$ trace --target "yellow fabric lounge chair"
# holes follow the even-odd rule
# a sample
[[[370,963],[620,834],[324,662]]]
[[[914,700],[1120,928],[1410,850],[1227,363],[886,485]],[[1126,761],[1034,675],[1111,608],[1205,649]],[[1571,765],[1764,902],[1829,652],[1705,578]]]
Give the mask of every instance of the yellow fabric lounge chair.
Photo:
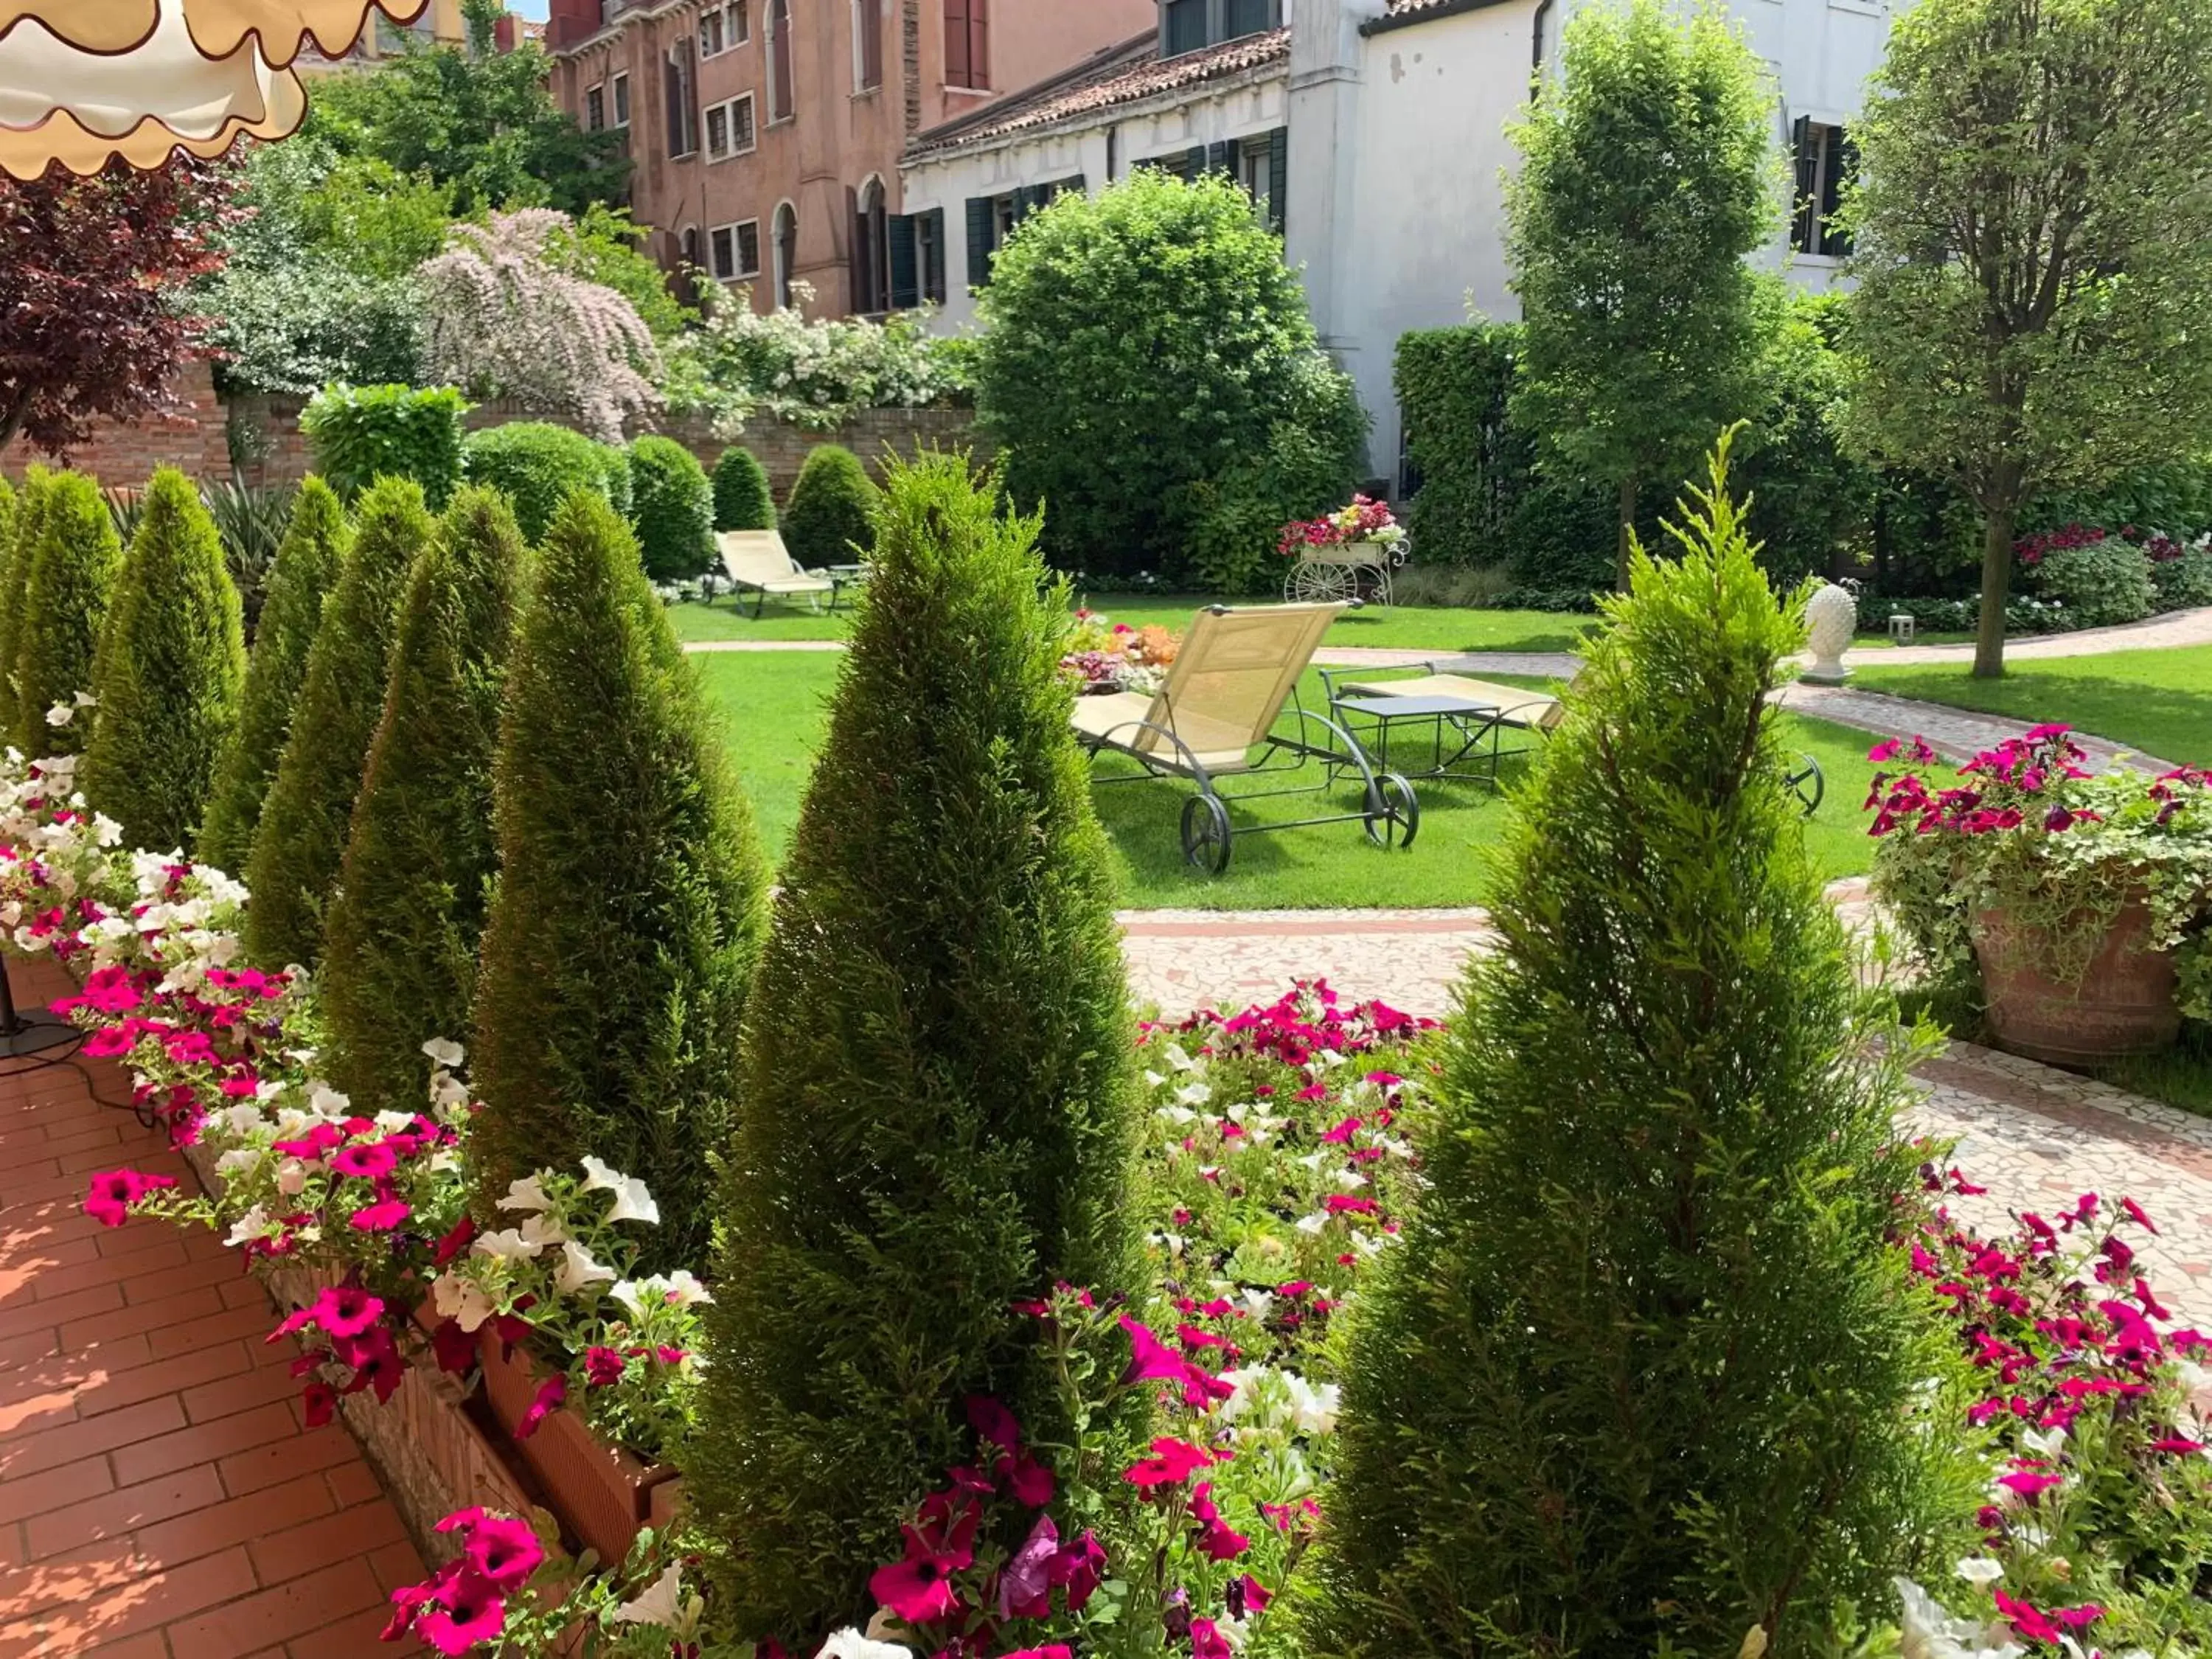
[[[1376,845],[1411,845],[1418,829],[1419,804],[1405,779],[1376,770],[1345,727],[1298,703],[1295,690],[1328,626],[1346,606],[1324,602],[1243,608],[1210,607],[1196,614],[1160,687],[1152,694],[1127,691],[1076,697],[1071,717],[1079,739],[1093,757],[1107,750],[1133,759],[1145,769],[1140,775],[1098,778],[1100,784],[1171,775],[1197,786],[1182,812],[1182,842],[1187,862],[1217,875],[1228,866],[1233,833],[1227,801],[1328,790],[1346,773],[1357,772],[1363,787],[1361,810],[1279,823],[1247,823],[1245,833],[1344,822],[1361,823]],[[1322,781],[1223,797],[1214,781],[1226,775],[1290,772],[1312,763],[1321,767]],[[1288,704],[1296,726],[1288,734],[1274,731]]]
[[[756,593],[755,617],[760,617],[769,597],[812,596],[836,593],[837,584],[827,574],[805,569],[791,556],[778,531],[721,531],[716,538],[725,573],[736,589]]]

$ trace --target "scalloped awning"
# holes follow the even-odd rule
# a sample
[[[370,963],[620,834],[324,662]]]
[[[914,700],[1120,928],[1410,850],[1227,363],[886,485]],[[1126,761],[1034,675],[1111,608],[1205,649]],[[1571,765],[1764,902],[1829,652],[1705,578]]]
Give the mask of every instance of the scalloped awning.
[[[333,58],[350,49],[374,9],[403,23],[422,15],[430,0],[0,0],[0,169],[19,178],[36,178],[55,161],[79,173],[96,172],[113,155],[143,169],[158,167],[179,148],[204,157],[222,153],[242,133],[271,140],[295,131],[306,112],[306,95],[291,64],[308,40]]]

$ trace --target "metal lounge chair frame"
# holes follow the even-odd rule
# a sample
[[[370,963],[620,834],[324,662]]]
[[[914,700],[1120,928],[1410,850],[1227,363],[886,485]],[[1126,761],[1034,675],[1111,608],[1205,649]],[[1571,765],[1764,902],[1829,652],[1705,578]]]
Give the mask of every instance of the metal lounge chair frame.
[[[1149,698],[1132,692],[1078,698],[1072,716],[1079,741],[1091,758],[1109,751],[1134,760],[1145,769],[1139,775],[1094,779],[1101,785],[1174,777],[1196,787],[1182,810],[1180,835],[1186,862],[1215,875],[1227,869],[1236,834],[1227,808],[1235,802],[1327,791],[1346,772],[1357,772],[1362,788],[1361,810],[1242,826],[1245,834],[1358,822],[1376,846],[1411,846],[1419,830],[1419,803],[1406,779],[1376,769],[1358,741],[1338,722],[1303,707],[1295,688],[1329,623],[1346,607],[1339,603],[1241,608],[1210,606],[1195,616],[1164,683]],[[1284,775],[1310,763],[1321,763],[1321,781],[1224,794],[1218,781],[1226,775]],[[1298,723],[1293,734],[1273,731],[1287,705]],[[1224,707],[1234,692],[1243,705]]]
[[[789,553],[779,532],[770,531],[721,531],[715,538],[726,575],[735,589],[754,591],[757,596],[753,617],[762,617],[766,601],[770,596],[807,596],[811,605],[815,595],[831,594],[833,609],[839,584],[826,574],[805,569]]]

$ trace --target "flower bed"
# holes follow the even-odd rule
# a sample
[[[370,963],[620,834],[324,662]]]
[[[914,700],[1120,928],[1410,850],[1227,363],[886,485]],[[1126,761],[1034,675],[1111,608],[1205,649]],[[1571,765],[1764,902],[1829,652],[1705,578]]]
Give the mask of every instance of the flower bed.
[[[1062,674],[1080,695],[1098,695],[1126,690],[1150,694],[1157,690],[1178,653],[1178,637],[1164,627],[1152,624],[1140,629],[1114,623],[1105,616],[1084,609],[1075,612],[1075,623],[1065,642],[1060,665]]]

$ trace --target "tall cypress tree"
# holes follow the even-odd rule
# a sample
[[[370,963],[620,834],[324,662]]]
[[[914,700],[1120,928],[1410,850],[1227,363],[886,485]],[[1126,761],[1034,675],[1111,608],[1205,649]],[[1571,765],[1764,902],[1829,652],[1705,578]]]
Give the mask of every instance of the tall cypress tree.
[[[112,514],[95,481],[85,475],[64,471],[52,475],[46,486],[23,594],[16,640],[15,743],[28,755],[52,753],[58,742],[46,717],[49,709],[93,690],[100,638],[124,554]],[[81,734],[62,745],[73,750],[82,745]]]
[[[328,902],[337,877],[353,807],[382,703],[396,612],[412,567],[435,530],[418,484],[409,478],[380,478],[361,498],[353,547],[337,586],[324,606],[289,736],[252,840],[245,877],[253,898],[247,910],[245,939],[249,956],[263,964],[313,963],[320,955]]]
[[[322,987],[331,1037],[330,1073],[337,1086],[370,1109],[411,1108],[424,1083],[423,1041],[466,1035],[477,951],[497,864],[492,826],[492,775],[511,628],[526,553],[514,517],[500,492],[477,485],[459,492],[411,574],[392,647],[389,682],[351,825],[326,936]]]
[[[769,876],[750,816],[692,671],[643,572],[635,540],[603,499],[577,491],[549,526],[510,659],[494,786],[501,873],[477,970],[474,1081],[483,1103],[469,1142],[477,1189],[484,1208],[517,1176],[594,1154],[649,1183],[662,1217],[647,1248],[652,1267],[696,1265],[708,1249],[714,1187],[706,1154],[727,1139],[739,1020],[763,928]]]
[[[1065,1442],[1069,1431],[1016,1300],[1048,1293],[1054,1281],[1134,1288],[1143,1270],[1129,1197],[1134,1145],[1133,1037],[1105,849],[1056,667],[1065,596],[1045,587],[1034,519],[1000,517],[996,480],[975,483],[961,457],[933,456],[890,469],[874,566],[832,707],[828,742],[805,799],[747,1019],[738,1130],[728,1153],[700,1450],[688,1474],[696,1515],[728,1548],[716,1568],[730,1613],[743,1633],[803,1641],[852,1616],[872,1568],[896,1554],[898,1526],[915,1500],[967,1454],[960,1406],[967,1393],[1004,1399],[1041,1443]]]
[[[91,805],[118,821],[129,846],[156,851],[188,847],[204,811],[219,757],[235,729],[246,664],[240,600],[228,568],[219,532],[189,478],[166,466],[154,474],[116,590],[100,647],[97,701],[81,780]]]
[[[222,757],[197,847],[198,859],[228,872],[242,870],[291,725],[325,597],[337,583],[351,533],[337,495],[319,478],[311,475],[301,484],[272,569],[252,646],[238,725]]]
[[[1942,1340],[1886,1237],[1915,1189],[1917,1157],[1899,1127],[1919,1043],[1896,1030],[1894,1001],[1856,982],[1850,949],[1802,846],[1771,694],[1802,639],[1802,604],[1777,605],[1727,492],[1724,443],[1706,490],[1686,503],[1678,561],[1632,553],[1631,593],[1615,599],[1530,787],[1514,801],[1492,915],[1500,947],[1469,968],[1423,1147],[1428,1179],[1417,1212],[1358,1307],[1310,1648],[1356,1659],[1514,1654],[1735,1653],[1755,1626],[1778,1656],[1828,1651],[1819,1632],[1838,1600],[1879,1605],[1892,1574],[1946,1544],[1949,1431],[1918,1386],[1945,1371]]]
[[[20,490],[16,493],[5,538],[0,540],[0,733],[13,744],[20,729],[15,679],[21,625],[33,556],[42,530],[51,471],[35,464],[27,468]]]

